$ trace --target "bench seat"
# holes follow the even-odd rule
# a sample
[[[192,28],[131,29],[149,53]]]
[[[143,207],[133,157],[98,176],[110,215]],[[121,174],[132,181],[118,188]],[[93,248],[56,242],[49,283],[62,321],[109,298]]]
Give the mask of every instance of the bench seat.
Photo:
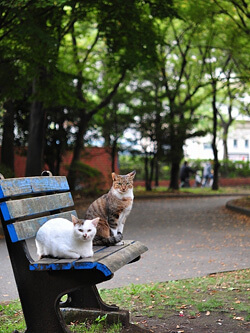
[[[102,272],[107,277],[112,275],[116,271],[125,265],[125,264],[130,263],[140,257],[141,253],[146,251],[147,248],[139,241],[131,241],[125,240],[124,245],[120,245],[113,247],[100,247],[94,246],[94,256],[89,258],[77,259],[65,259],[47,258],[43,258],[37,261],[30,263],[29,269],[33,271],[55,270],[88,269],[96,269]]]

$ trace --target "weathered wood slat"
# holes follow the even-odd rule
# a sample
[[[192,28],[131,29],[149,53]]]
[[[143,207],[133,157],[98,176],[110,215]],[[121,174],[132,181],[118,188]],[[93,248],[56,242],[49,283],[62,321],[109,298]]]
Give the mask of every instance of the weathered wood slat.
[[[94,248],[95,252],[93,257],[89,258],[77,259],[79,260],[71,259],[67,259],[45,258],[34,262],[30,264],[30,270],[42,271],[46,270],[50,270],[89,269],[96,269],[101,271],[106,276],[112,275],[115,271],[122,267],[126,264],[132,261],[148,250],[147,247],[138,241],[125,241],[124,245],[108,247],[103,248],[102,250],[98,250]]]
[[[47,258],[42,258],[42,259],[35,261],[34,262],[30,264],[30,270],[49,270],[68,269],[73,268],[73,263],[77,261],[76,259],[67,259]],[[95,246],[93,249],[94,253],[103,252],[103,253],[102,257],[106,256],[106,252],[105,251],[107,248],[103,246]],[[89,263],[89,264],[84,266],[93,268],[94,266],[95,265],[91,263],[94,261],[93,258],[86,258],[84,259],[80,259],[78,260],[80,261],[84,260]]]
[[[12,242],[15,242],[27,239],[34,237],[41,226],[46,222],[51,219],[60,217],[65,218],[69,220],[71,220],[71,214],[77,216],[77,214],[75,210],[71,211],[69,211],[51,215],[49,215],[28,220],[16,222],[12,224],[7,225],[7,226]]]
[[[43,176],[39,177],[34,177],[20,178],[8,179],[0,180],[0,198],[6,198],[10,197],[37,193],[44,192],[65,191],[69,191],[69,186],[66,177],[62,176],[46,177]]]
[[[139,241],[135,241],[135,242],[126,247],[121,249],[121,250],[116,252],[111,255],[113,256],[108,256],[98,262],[108,268],[112,273],[113,273],[125,265],[129,263],[140,256],[140,255],[148,250],[148,248],[140,242]]]
[[[94,256],[90,258],[83,258],[76,261],[74,265],[75,269],[81,269],[81,267],[84,267],[85,263],[88,262],[98,262],[111,254],[112,254],[125,248],[129,245],[133,243],[135,241],[125,240],[123,245],[115,246],[104,247],[100,250],[95,250],[95,246],[94,249]]]
[[[69,207],[74,206],[74,204],[71,193],[67,191],[67,193],[54,194],[45,196],[24,199],[12,201],[2,202],[0,205],[1,210],[5,221],[9,221],[9,220],[27,216],[31,216],[33,215]]]
[[[30,264],[29,268],[31,271],[58,270],[68,270],[72,268],[73,268],[73,264],[76,259],[66,259],[48,258],[44,258]]]

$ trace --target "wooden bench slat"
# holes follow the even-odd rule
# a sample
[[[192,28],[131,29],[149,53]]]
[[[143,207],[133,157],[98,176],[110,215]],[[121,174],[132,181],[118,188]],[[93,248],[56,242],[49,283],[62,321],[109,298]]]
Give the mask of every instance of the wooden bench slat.
[[[71,211],[69,211],[51,215],[40,217],[33,219],[22,221],[17,222],[10,224],[7,225],[10,237],[13,243],[14,242],[15,242],[27,239],[34,237],[41,226],[46,222],[51,219],[60,217],[65,218],[69,220],[71,220],[71,214],[77,216],[77,214],[75,210]]]
[[[103,259],[111,254],[115,253],[115,252],[119,251],[124,248],[133,243],[135,241],[125,240],[123,245],[115,246],[103,247],[100,251],[96,251],[94,246],[94,256],[90,258],[83,258],[76,261],[74,265],[75,269],[81,269],[82,264],[84,267],[85,262],[92,262],[99,261],[102,259]]]
[[[66,259],[48,258],[44,258],[30,264],[28,268],[32,271],[42,271],[47,270],[45,271],[52,270],[68,270],[72,268],[73,266],[73,264],[76,259]]]
[[[138,241],[130,241],[126,240],[123,245],[118,246],[106,247],[100,250],[94,248],[95,253],[93,257],[87,258],[77,259],[67,259],[45,258],[34,262],[30,264],[30,270],[40,271],[49,270],[65,270],[74,269],[78,270],[83,269],[96,269],[101,271],[106,276],[112,275],[115,271],[139,257],[143,253],[147,251],[147,247]]]
[[[113,273],[125,265],[131,262],[137,258],[141,256],[140,255],[148,250],[148,248],[140,242],[136,241],[130,245],[126,247],[121,249],[121,250],[114,253],[112,253],[112,256],[108,256],[103,259],[98,262],[106,267]]]
[[[93,249],[94,253],[94,257],[90,258],[78,259],[79,260],[73,259],[66,259],[48,258],[44,258],[34,261],[30,266],[30,270],[57,270],[61,263],[62,264],[67,264],[71,265],[63,269],[68,269],[73,268],[73,263],[77,261],[81,262],[80,263],[84,262],[85,263],[85,267],[94,267],[93,262],[98,260],[96,259],[98,258],[102,258],[106,256],[107,256],[107,249],[109,249],[105,246],[94,246]],[[104,253],[100,256],[99,253]],[[96,257],[96,254],[98,254],[98,257]]]
[[[6,198],[10,197],[37,193],[44,192],[65,191],[69,191],[69,186],[67,180],[65,176],[58,176],[48,177],[42,176],[40,177],[32,177],[22,178],[6,179],[0,180],[0,198]]]
[[[0,207],[5,221],[9,221],[9,220],[18,218],[26,216],[30,216],[41,213],[48,212],[55,210],[69,207],[74,206],[74,204],[71,193],[67,191],[67,193],[54,194],[46,196],[30,198],[12,201],[9,201],[0,203]]]

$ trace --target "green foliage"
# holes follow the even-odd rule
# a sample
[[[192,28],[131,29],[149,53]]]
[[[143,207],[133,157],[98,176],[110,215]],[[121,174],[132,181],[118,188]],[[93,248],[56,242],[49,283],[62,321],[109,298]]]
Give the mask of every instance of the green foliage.
[[[101,296],[107,302],[113,302],[123,308],[131,310],[132,303],[132,315],[158,316],[160,318],[166,314],[170,309],[178,313],[182,310],[187,315],[197,314],[198,312],[215,311],[221,311],[221,309],[230,315],[234,312],[234,317],[237,313],[244,312],[249,313],[247,290],[249,281],[249,270],[242,271],[216,274],[199,278],[165,282],[166,283],[155,283],[140,285],[136,285],[132,284],[126,287],[109,290],[101,290]]]
[[[69,0],[7,1],[1,0],[0,5],[1,16],[0,23],[0,105],[11,99],[15,107],[16,142],[25,145],[29,136],[28,123],[32,102],[39,101],[46,110],[47,124],[46,143],[54,149],[46,149],[46,159],[53,165],[58,142],[64,143],[59,154],[69,146],[75,146],[77,129],[82,125],[80,142],[90,127],[98,128],[106,142],[115,143],[122,138],[126,128],[133,126],[141,133],[140,146],[143,139],[150,143],[144,149],[155,149],[149,152],[157,155],[158,160],[167,160],[177,166],[183,155],[183,145],[186,138],[202,134],[202,130],[211,131],[211,83],[216,81],[218,90],[217,95],[218,101],[224,108],[232,106],[242,112],[246,112],[247,106],[240,100],[246,95],[249,78],[249,23],[247,6],[241,6],[242,1],[165,0],[135,0],[113,0],[101,1],[97,0],[77,1]],[[123,83],[122,92],[110,105],[110,99],[105,99],[117,82],[121,74],[126,72],[126,79]],[[55,139],[53,131],[47,130],[52,126],[64,128]],[[144,167],[141,162],[137,174],[139,178],[143,178]],[[160,168],[161,178],[168,177],[168,171]],[[91,116],[98,113],[98,117],[90,124]],[[241,168],[241,173],[245,175],[245,168]],[[61,156],[57,156],[57,165]],[[120,150],[122,144],[116,145]]]
[[[220,173],[221,177],[233,178],[240,177],[249,177],[250,175],[250,162],[248,161],[238,161],[222,160],[224,161],[220,161]]]
[[[20,301],[14,301],[7,304],[0,304],[0,333],[11,333],[16,330],[20,331],[24,331],[25,329],[25,324],[22,312]]]
[[[15,175],[13,171],[8,167],[3,164],[0,163],[0,173],[6,178],[11,178],[15,177]]]
[[[227,178],[248,177],[249,177],[250,173],[250,162],[248,161],[239,161],[224,160],[220,161],[220,166],[219,173],[220,177]],[[189,160],[189,163],[191,167],[195,170],[197,170],[202,171],[204,166],[207,161],[208,160],[203,160],[197,159],[199,160]]]
[[[144,180],[145,175],[144,156],[142,155],[119,155],[119,165],[120,173],[122,174],[126,174],[132,171],[132,170],[136,170],[136,180]],[[159,162],[159,179],[162,180],[169,180],[170,174],[170,167],[163,162]]]
[[[123,155],[119,155],[119,166],[120,174],[124,174],[123,175],[127,174],[133,170],[136,170],[136,180],[143,179],[144,175],[144,169],[143,171],[144,166],[142,157],[137,155],[138,156]]]
[[[226,161],[220,161],[220,167],[219,171],[220,173],[220,177],[227,178],[245,177],[249,177],[250,173],[250,163],[247,161],[232,161],[228,160]],[[144,180],[145,175],[144,164],[144,157],[141,155],[119,155],[119,168],[121,174],[126,174],[132,170],[136,169],[136,180]],[[169,163],[165,163],[160,161],[159,164],[159,180],[170,180],[170,167]],[[198,160],[188,160],[189,164],[195,171],[199,171],[202,174],[204,166],[207,160],[196,159]]]
[[[79,192],[86,195],[94,195],[100,192],[104,186],[103,175],[100,171],[90,166],[79,161],[78,161],[73,164],[73,165],[72,169],[76,176],[76,189],[75,187],[76,192]]]
[[[20,301],[16,300],[5,304],[5,303],[0,304],[0,333],[12,333],[15,331],[24,332],[26,328],[21,306]],[[103,316],[92,322],[86,320],[86,322],[80,323],[79,321],[69,323],[69,330],[75,333],[79,332],[100,333],[121,333],[122,326],[120,323],[109,325],[106,322],[106,316]]]
[[[101,322],[97,321],[93,322],[85,321],[87,322],[81,323],[77,322],[77,323],[72,322],[70,325],[70,330],[74,333],[81,333],[85,332],[92,333],[120,333],[122,329],[122,325],[120,324],[116,324],[108,325],[105,323],[105,319],[103,320],[102,321],[103,317],[101,317]]]

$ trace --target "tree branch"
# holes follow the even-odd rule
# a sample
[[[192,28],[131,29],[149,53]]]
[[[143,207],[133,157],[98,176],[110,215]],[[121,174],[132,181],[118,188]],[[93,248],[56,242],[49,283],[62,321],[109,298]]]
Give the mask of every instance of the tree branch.
[[[101,109],[110,103],[111,100],[116,93],[121,83],[124,79],[126,74],[126,70],[124,70],[116,84],[114,86],[112,90],[95,108],[88,112],[87,117],[89,119]]]

